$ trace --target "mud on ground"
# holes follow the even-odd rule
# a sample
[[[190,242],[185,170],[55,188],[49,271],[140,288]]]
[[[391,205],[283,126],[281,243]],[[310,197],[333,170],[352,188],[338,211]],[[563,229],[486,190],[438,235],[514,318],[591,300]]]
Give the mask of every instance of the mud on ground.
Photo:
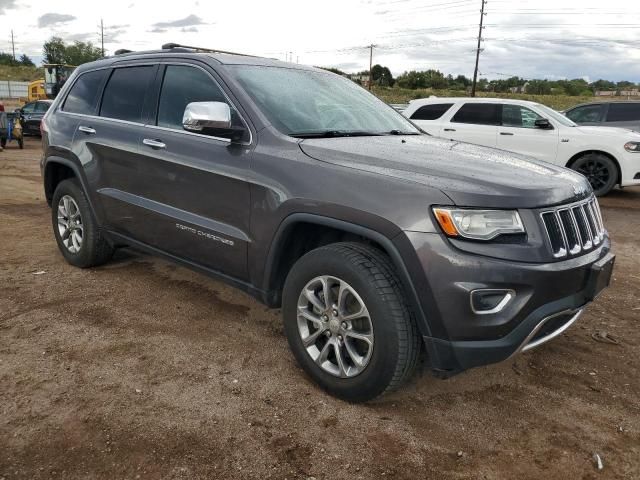
[[[561,479],[640,478],[640,257],[637,240],[640,230],[640,188],[617,191],[600,202],[618,256],[612,287],[603,293],[570,330],[553,342],[502,364],[479,368],[444,381],[424,373],[399,392],[365,405],[350,405],[323,394],[297,367],[287,347],[277,311],[270,311],[250,297],[209,278],[161,260],[124,251],[109,265],[91,270],[79,270],[63,262],[52,235],[49,209],[44,201],[38,163],[41,147],[31,138],[21,152],[12,143],[0,156],[0,479],[106,479],[305,478]],[[619,345],[598,342],[592,337],[605,332],[619,340]],[[595,469],[594,451],[603,459],[604,470]]]

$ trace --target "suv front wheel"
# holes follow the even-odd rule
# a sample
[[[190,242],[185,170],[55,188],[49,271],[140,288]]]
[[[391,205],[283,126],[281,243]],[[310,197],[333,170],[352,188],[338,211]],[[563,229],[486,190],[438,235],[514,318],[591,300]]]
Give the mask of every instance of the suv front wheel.
[[[110,260],[113,254],[113,249],[102,235],[93,217],[86,196],[76,179],[68,179],[59,183],[54,192],[51,208],[53,229],[58,246],[62,254],[69,263],[75,266],[83,268],[98,266]]]
[[[400,284],[387,256],[376,248],[356,243],[336,243],[313,250],[300,258],[290,271],[285,283],[283,295],[283,312],[285,332],[292,351],[303,369],[321,386],[331,394],[352,402],[367,401],[387,391],[395,389],[411,376],[418,359],[420,344],[415,321],[407,308]]]

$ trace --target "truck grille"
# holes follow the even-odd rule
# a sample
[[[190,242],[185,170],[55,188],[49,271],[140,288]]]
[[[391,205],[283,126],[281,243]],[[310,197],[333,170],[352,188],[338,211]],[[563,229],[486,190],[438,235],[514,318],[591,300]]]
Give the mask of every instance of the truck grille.
[[[587,200],[573,204],[557,207],[551,210],[545,210],[540,214],[547,233],[548,240],[554,257],[559,258],[579,255],[595,248],[604,240],[605,231],[598,202],[594,197]]]

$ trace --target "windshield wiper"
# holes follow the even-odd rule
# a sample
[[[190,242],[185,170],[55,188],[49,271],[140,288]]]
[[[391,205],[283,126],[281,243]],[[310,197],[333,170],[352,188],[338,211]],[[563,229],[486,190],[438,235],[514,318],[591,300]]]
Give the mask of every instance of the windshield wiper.
[[[418,132],[408,132],[395,129],[385,133],[392,135],[419,135],[422,133]]]
[[[383,135],[382,133],[369,131],[359,131],[337,130],[326,130],[322,131],[294,132],[287,134],[292,137],[299,138],[328,138],[349,137],[372,136],[379,136]]]

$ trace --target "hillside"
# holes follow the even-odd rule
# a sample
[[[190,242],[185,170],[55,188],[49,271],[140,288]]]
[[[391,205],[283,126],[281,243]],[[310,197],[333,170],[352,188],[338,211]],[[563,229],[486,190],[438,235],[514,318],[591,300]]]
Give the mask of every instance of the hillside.
[[[421,89],[414,90],[397,88],[381,87],[374,87],[373,91],[379,98],[388,103],[397,104],[408,103],[411,99],[426,98],[432,95],[440,97],[455,97],[466,96],[466,92],[460,91]],[[533,101],[546,105],[557,110],[563,110],[580,103],[589,102],[595,100],[593,96],[544,95],[516,94],[508,93],[478,92],[477,97],[510,98]]]
[[[29,81],[36,80],[40,78],[43,78],[44,74],[42,67],[13,66],[0,65],[0,81],[5,81],[9,80],[14,81]]]

